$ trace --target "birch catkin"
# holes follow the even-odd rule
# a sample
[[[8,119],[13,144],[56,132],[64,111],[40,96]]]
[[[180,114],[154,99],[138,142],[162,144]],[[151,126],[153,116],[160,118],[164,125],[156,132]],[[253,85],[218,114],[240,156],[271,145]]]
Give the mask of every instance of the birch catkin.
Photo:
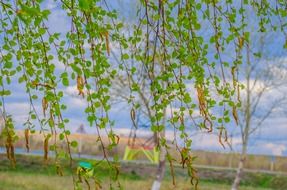
[[[30,130],[29,129],[25,129],[24,132],[25,139],[27,152],[29,152],[30,148],[29,144],[29,140]]]

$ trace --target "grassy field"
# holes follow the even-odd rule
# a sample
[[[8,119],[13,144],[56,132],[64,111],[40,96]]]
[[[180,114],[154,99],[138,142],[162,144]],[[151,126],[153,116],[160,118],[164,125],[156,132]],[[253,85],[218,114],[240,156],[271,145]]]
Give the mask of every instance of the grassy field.
[[[51,176],[31,174],[27,174],[11,172],[0,172],[0,184],[1,190],[61,190],[69,190],[73,189],[72,182],[71,184],[72,179],[71,177],[63,176],[65,177]],[[149,180],[139,179],[134,180],[128,179],[122,179],[121,184],[124,189],[130,190],[139,189],[144,190],[148,190],[152,183],[152,180],[148,179]],[[230,190],[230,185],[223,184],[219,184],[208,182],[200,182],[199,188],[202,190]],[[179,181],[175,187],[168,181],[164,181],[162,189],[165,190],[171,190],[175,189],[182,190],[188,190],[192,189],[189,184],[185,181]],[[241,187],[240,190],[271,190],[271,189],[251,187]],[[103,189],[108,189],[108,181],[103,180]]]
[[[223,153],[215,152],[197,151],[193,151],[194,156],[196,156],[201,159],[196,159],[194,163],[198,165],[215,166],[225,167],[236,168],[239,160],[239,155],[235,153]],[[82,151],[83,154],[96,155],[102,155],[102,151],[100,142],[96,142],[97,136],[89,134],[70,134],[70,140],[79,140],[81,138],[83,142]],[[270,170],[270,166],[271,157],[262,155],[248,155],[245,164],[245,168],[249,169],[260,170]],[[43,150],[43,135],[37,132],[30,136],[30,150]],[[112,151],[108,152],[110,156],[117,154],[122,158],[124,153],[125,148],[128,140],[126,136],[119,134],[120,138],[118,146]],[[274,165],[273,170],[277,172],[287,172],[287,157],[276,156]],[[18,129],[17,134],[19,138],[15,145],[16,147],[25,149],[25,143],[24,132]],[[175,157],[179,159],[180,155],[175,151],[171,148],[172,153]],[[108,144],[107,139],[104,135],[102,138],[105,144]],[[0,145],[4,146],[6,144],[0,140]],[[65,143],[62,141],[62,147],[65,148]],[[144,143],[145,139],[138,139]],[[76,149],[72,150],[76,153],[77,151]],[[142,158],[144,158],[142,154]]]
[[[17,156],[17,167],[13,169],[11,168],[7,159],[2,155],[0,155],[0,190],[7,190],[69,190],[73,189],[71,173],[72,171],[65,167],[63,171],[65,175],[61,177],[56,175],[55,167],[52,163],[52,159],[49,164],[44,165],[42,157],[34,156]],[[146,190],[150,189],[156,169],[155,165],[140,164],[132,163],[122,163],[120,167],[121,174],[119,180],[123,189],[131,190],[135,189]],[[278,176],[263,174],[247,174],[244,176],[243,185],[239,190],[269,190],[274,189],[283,190],[287,189],[287,176]],[[198,174],[201,180],[200,179],[199,190],[230,190],[230,185],[234,176],[234,172],[228,171],[221,171],[206,169],[199,169]],[[176,186],[173,186],[169,171],[167,171],[164,183],[163,182],[162,190],[169,190],[173,189],[180,190],[191,190],[192,188],[183,169],[176,168]],[[110,173],[106,163],[102,162],[100,166],[96,168],[96,173],[98,178],[102,183],[103,189],[109,189],[110,179],[109,180]],[[92,189],[94,189],[92,181],[90,182]],[[89,160],[90,162],[94,163],[98,161]]]

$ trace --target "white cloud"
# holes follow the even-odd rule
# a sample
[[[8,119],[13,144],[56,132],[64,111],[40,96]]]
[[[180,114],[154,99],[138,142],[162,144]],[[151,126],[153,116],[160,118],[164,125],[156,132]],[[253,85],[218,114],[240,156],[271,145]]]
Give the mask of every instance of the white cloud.
[[[77,98],[82,99],[82,96],[77,95],[79,94],[78,88],[77,90],[77,85],[71,85],[73,86],[68,86],[68,87],[64,89],[64,92],[69,95]],[[85,95],[86,94],[87,94],[88,91],[86,89],[83,90]],[[90,90],[90,93],[93,93],[94,91],[95,90]]]
[[[267,143],[265,146],[267,150],[269,150],[272,154],[273,155],[282,156],[284,151],[286,150],[286,145],[280,144],[271,143]]]
[[[66,69],[66,65],[65,67],[64,63],[60,62],[58,59],[54,59],[53,62],[55,65],[57,70],[58,69],[60,71],[64,71]],[[56,57],[58,56],[53,56]]]
[[[16,126],[21,126],[25,121],[26,123],[29,114],[30,108],[30,104],[25,102],[14,102],[12,103],[6,103],[5,108],[6,106],[6,111],[7,113],[12,115],[13,121],[15,122]],[[40,117],[41,116],[42,116],[41,108],[37,105],[35,105],[35,108]]]
[[[265,123],[259,129],[256,133],[255,135],[259,137],[271,139],[282,139],[286,138],[287,134],[287,127],[286,122],[287,124],[287,118],[283,116],[284,117],[274,117],[267,119]]]
[[[57,3],[53,0],[47,0],[45,3],[44,7],[45,9],[49,9],[49,10],[53,9],[57,7]]]
[[[76,108],[83,108],[87,107],[88,104],[87,103],[85,99],[74,97],[70,97],[68,98],[67,99],[67,103],[68,109],[71,108],[71,109]],[[75,110],[78,111],[80,110]]]
[[[71,96],[77,96],[78,94],[77,86],[75,85],[71,86],[68,86],[65,90],[66,93]]]
[[[195,149],[211,151],[219,151],[226,152],[230,151],[230,149],[227,144],[223,144],[225,145],[225,150],[223,147],[219,142],[219,139],[217,134],[215,133],[210,133],[199,131],[201,132],[197,132],[191,135],[190,138],[192,141],[192,148]]]
[[[59,9],[55,8],[57,7],[56,1],[55,3],[51,3],[51,2],[46,5],[50,9],[54,9],[50,12],[52,13],[49,15],[48,23],[49,31],[52,33],[58,32],[64,34],[69,31],[71,23],[70,23],[65,11],[61,10],[63,9]],[[49,0],[51,1],[53,0]]]

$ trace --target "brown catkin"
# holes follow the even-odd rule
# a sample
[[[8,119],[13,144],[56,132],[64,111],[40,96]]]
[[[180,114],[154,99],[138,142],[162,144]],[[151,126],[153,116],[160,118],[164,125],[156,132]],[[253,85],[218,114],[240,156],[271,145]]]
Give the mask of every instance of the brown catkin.
[[[135,111],[133,107],[130,112],[131,119],[134,121],[135,121]]]
[[[104,36],[105,34],[106,47],[108,56],[110,56],[110,51],[109,40],[109,36],[108,32],[105,32]]]
[[[225,149],[225,147],[222,141],[223,129],[222,127],[219,132],[219,143],[221,144],[224,149]]]
[[[242,37],[238,37],[238,46],[240,50],[243,48],[244,42],[244,38]]]
[[[237,125],[239,124],[237,111],[236,108],[236,106],[233,106],[232,113],[234,119]]]
[[[14,147],[13,143],[12,138],[9,133],[5,144],[6,148],[7,158],[9,159],[12,167],[15,167],[16,161],[14,153]]]
[[[8,159],[10,160],[10,147],[9,143],[6,142],[5,144],[6,150],[6,154]]]
[[[84,84],[84,80],[82,76],[78,76],[77,79],[77,89],[79,93],[78,94],[78,95],[82,95],[83,98],[84,96],[84,90],[83,92]]]
[[[12,143],[10,146],[10,155],[12,166],[15,167],[16,163],[15,154],[14,150],[14,146]]]
[[[29,140],[30,130],[29,129],[25,129],[24,131],[26,146],[27,152],[29,152],[30,148],[29,144]]]
[[[46,163],[48,159],[48,155],[49,141],[49,137],[51,136],[46,136],[44,142],[44,160]]]
[[[44,118],[46,115],[46,111],[48,107],[48,102],[46,98],[44,97],[42,100],[42,107]]]

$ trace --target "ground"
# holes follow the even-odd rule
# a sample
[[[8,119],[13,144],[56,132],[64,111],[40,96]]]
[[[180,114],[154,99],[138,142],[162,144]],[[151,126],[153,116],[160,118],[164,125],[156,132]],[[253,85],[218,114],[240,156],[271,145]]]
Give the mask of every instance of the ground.
[[[0,190],[68,190],[73,189],[71,170],[68,168],[63,168],[64,176],[56,176],[55,167],[53,163],[52,157],[49,164],[43,164],[43,158],[38,156],[21,156],[17,155],[17,167],[14,169],[11,168],[8,161],[4,155],[0,155]],[[121,163],[120,169],[121,173],[119,180],[122,187],[128,190],[133,189],[148,190],[151,186],[156,167],[155,165],[139,163]],[[280,176],[267,174],[251,173],[247,173],[243,181],[243,186],[241,186],[240,190],[271,190],[275,189],[282,190],[287,190],[287,176]],[[202,190],[229,190],[234,175],[234,171],[227,171],[212,169],[206,169],[198,168],[198,174],[200,178],[199,189]],[[164,190],[169,190],[173,189],[180,190],[188,190],[192,189],[186,174],[180,167],[176,167],[176,186],[173,185],[169,171],[168,170],[162,188]],[[110,172],[105,161],[96,170],[97,177],[101,182],[103,189],[109,189],[110,179]],[[85,160],[92,163],[99,162],[94,160]],[[93,182],[90,180],[91,189],[94,189]],[[76,165],[79,160],[76,160],[74,164]],[[114,186],[118,184],[113,182]]]

